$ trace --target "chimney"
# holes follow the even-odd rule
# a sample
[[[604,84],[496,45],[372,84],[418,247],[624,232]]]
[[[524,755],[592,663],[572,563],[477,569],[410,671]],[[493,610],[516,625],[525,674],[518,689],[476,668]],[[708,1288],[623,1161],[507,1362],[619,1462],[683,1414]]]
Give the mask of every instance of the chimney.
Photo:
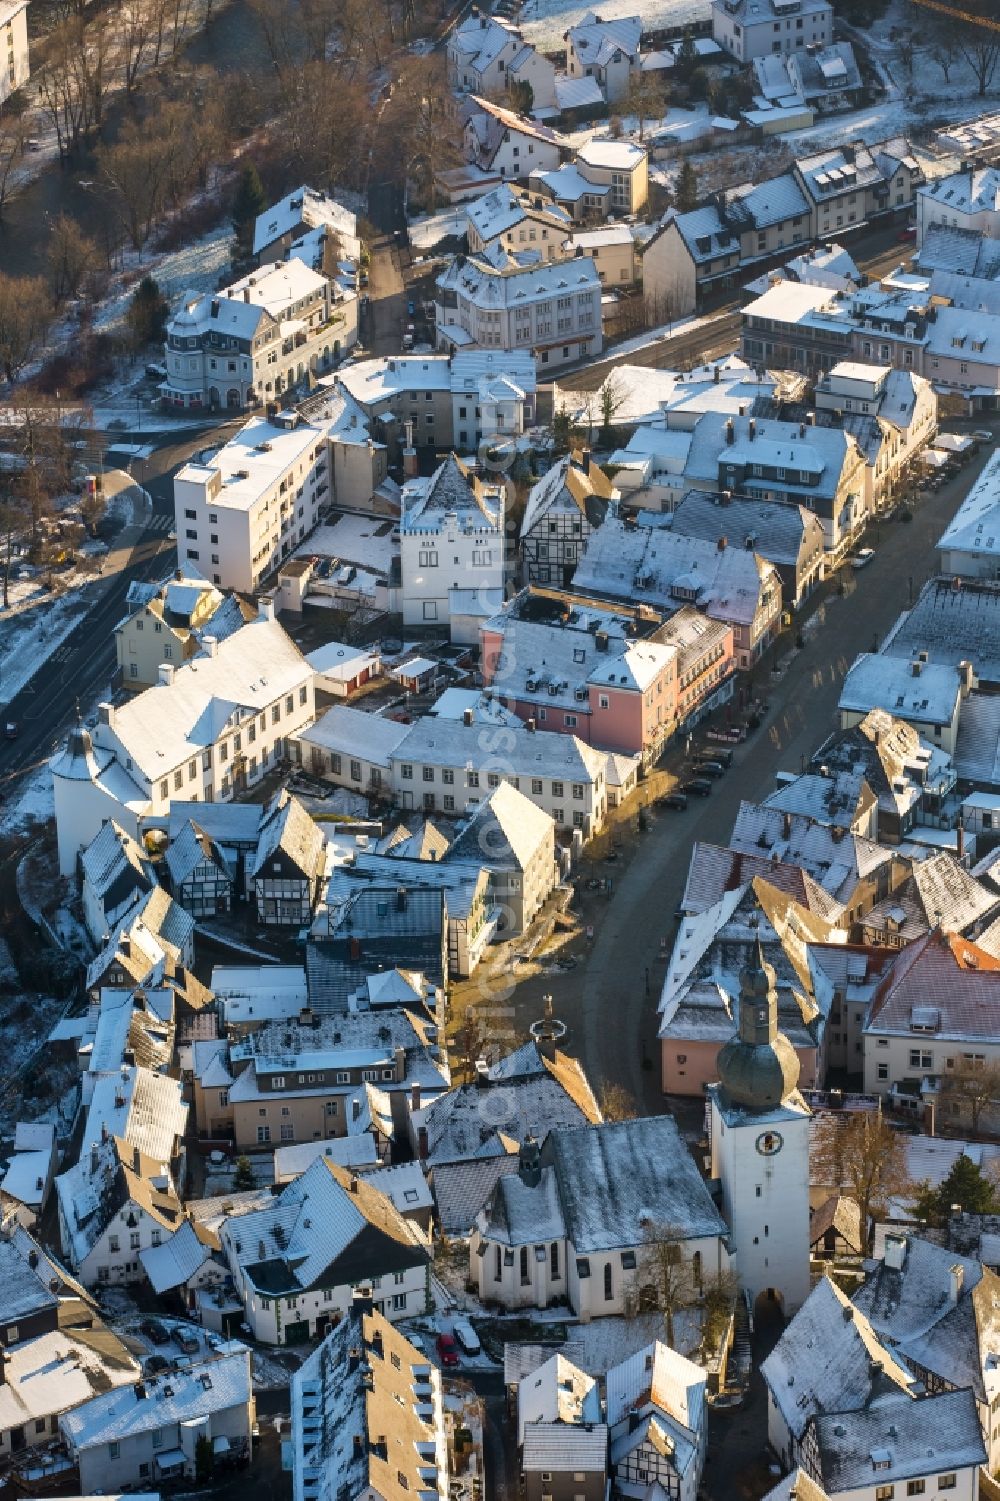
[[[958,860],[961,862],[964,857],[964,833],[965,835],[964,825],[959,821],[957,828],[957,840],[956,851]]]
[[[362,1435],[355,1433],[353,1439],[354,1454],[355,1458],[361,1458],[365,1452],[365,1442]]]
[[[964,1267],[960,1264],[955,1264],[950,1268],[949,1277],[949,1301],[952,1306],[956,1305],[961,1294],[964,1280]]]
[[[792,825],[792,814],[786,810],[783,814],[782,826],[783,830],[783,838],[787,840],[791,837]]]
[[[534,717],[529,717],[525,723],[526,730],[530,733],[534,733],[536,728],[536,723]]]
[[[959,663],[959,670],[961,685],[961,695],[964,699],[970,693],[975,685],[974,671],[971,661],[964,660]]]
[[[202,638],[202,647],[207,656],[211,658],[217,657],[218,651],[218,639],[213,635],[207,635]]]
[[[540,1148],[536,1139],[530,1132],[519,1150],[518,1174],[523,1184],[527,1187],[537,1187],[541,1180]]]
[[[394,1066],[395,1082],[400,1083],[404,1082],[406,1074],[406,1053],[405,1048],[401,1045],[397,1045],[394,1050]]]
[[[474,720],[473,710],[470,707],[463,710],[463,724],[467,727],[472,727]]]
[[[733,445],[735,441],[735,432],[733,420],[728,418],[725,425],[726,441],[727,445]]]
[[[800,422],[799,427],[799,436],[802,440],[805,436],[806,430],[806,426],[804,422]]]
[[[916,678],[920,677],[922,669],[922,664],[918,658],[912,662],[911,667],[912,676]]]
[[[404,479],[414,478],[418,475],[419,469],[417,454],[413,439],[413,421],[407,421],[404,425],[404,434],[403,465]]]
[[[810,410],[807,414],[807,424],[811,426],[816,426],[816,414],[814,410]]]
[[[352,1172],[349,1181],[349,1191],[353,1194],[357,1195],[359,1182],[357,1173]]]
[[[750,417],[748,425],[748,437],[751,442],[755,440],[756,436],[756,420]]]
[[[581,467],[582,471],[585,475],[589,474],[591,462],[591,451],[588,449],[583,449],[581,457]]]
[[[713,365],[713,383],[717,385],[720,381],[720,368],[718,364]]]
[[[888,1268],[894,1270],[902,1270],[906,1259],[907,1243],[906,1237],[902,1235],[886,1234],[884,1245],[884,1265]]]
[[[115,711],[113,706],[109,703],[101,703],[98,707],[98,719],[100,724],[108,726],[113,726],[115,722]]]
[[[141,1174],[141,1156],[139,1147],[136,1144],[133,1149],[133,1171],[137,1176]]]
[[[727,547],[728,540],[726,536],[724,535],[719,537],[717,544],[717,550],[720,552],[724,552]]]
[[[98,1168],[98,1147],[96,1142],[91,1144],[90,1155],[90,1171],[92,1175],[96,1175]]]
[[[488,1066],[485,1060],[481,1058],[475,1061],[475,1082],[478,1089],[489,1089],[491,1084]]]
[[[429,1145],[427,1128],[424,1126],[418,1127],[418,1159],[425,1162],[429,1154]]]
[[[419,1112],[421,1108],[421,1086],[419,1081],[414,1081],[411,1086],[410,1107],[413,1113]]]
[[[248,286],[243,289],[243,299],[245,303],[249,303],[251,299],[250,298],[250,291]]]
[[[158,667],[158,685],[169,686],[173,685],[175,669],[173,665],[168,663],[161,663]]]

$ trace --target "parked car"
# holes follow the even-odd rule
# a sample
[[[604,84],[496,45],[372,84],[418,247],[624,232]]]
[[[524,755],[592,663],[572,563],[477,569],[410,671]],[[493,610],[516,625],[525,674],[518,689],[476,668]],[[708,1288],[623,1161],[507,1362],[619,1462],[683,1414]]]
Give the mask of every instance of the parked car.
[[[468,1356],[478,1356],[481,1352],[481,1344],[470,1321],[464,1318],[454,1318],[453,1323],[454,1336],[464,1353]]]
[[[708,778],[699,776],[689,779],[683,784],[682,791],[686,793],[704,797],[710,795],[712,790],[712,782]]]
[[[152,1376],[170,1369],[170,1363],[164,1356],[157,1354],[151,1354],[144,1362],[144,1370],[146,1375]]]
[[[861,548],[857,554],[850,559],[851,568],[857,571],[867,566],[873,559],[875,555],[873,548]]]
[[[13,740],[17,738],[19,734],[19,725],[15,722],[9,721],[4,724],[4,738],[8,740]]]
[[[725,773],[725,768],[720,761],[713,758],[713,759],[700,760],[697,764],[698,770],[700,775],[709,777],[715,779],[722,777]]]
[[[443,1367],[453,1367],[459,1365],[460,1361],[458,1347],[453,1336],[446,1332],[441,1332],[437,1337],[436,1344],[437,1352]]]
[[[682,811],[687,808],[688,804],[687,796],[683,792],[677,791],[673,791],[659,798],[657,802],[657,806],[669,809]]]
[[[191,1330],[182,1326],[175,1326],[172,1332],[174,1341],[185,1354],[194,1354],[199,1351],[200,1345],[197,1335]]]
[[[989,430],[981,429],[971,431],[970,436],[978,442],[983,443],[991,442],[995,441],[994,434]]]
[[[160,1321],[154,1318],[146,1317],[139,1324],[140,1331],[155,1345],[163,1345],[170,1342],[170,1333]]]
[[[166,368],[163,364],[157,363],[150,363],[145,366],[145,374],[149,379],[160,381],[166,379],[168,373]]]
[[[917,234],[917,229],[915,225],[907,225],[898,231],[896,237],[897,241],[901,243],[915,241]]]

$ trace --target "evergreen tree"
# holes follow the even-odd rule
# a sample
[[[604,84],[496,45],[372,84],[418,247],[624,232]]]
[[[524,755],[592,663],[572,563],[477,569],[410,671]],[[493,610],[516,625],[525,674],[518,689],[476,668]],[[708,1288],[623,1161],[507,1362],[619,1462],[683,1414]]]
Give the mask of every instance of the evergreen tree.
[[[235,1191],[244,1191],[254,1189],[254,1178],[252,1166],[249,1158],[245,1155],[241,1155],[237,1160],[235,1165],[234,1186]]]
[[[129,328],[133,348],[139,350],[153,343],[161,343],[165,336],[165,330],[169,309],[157,282],[152,276],[147,275],[140,281],[126,311],[126,321]]]
[[[685,30],[683,37],[675,53],[675,63],[671,75],[680,82],[687,82],[698,63],[698,54],[690,30]]]
[[[696,173],[690,161],[686,160],[682,166],[677,181],[675,193],[675,204],[678,212],[684,213],[689,212],[698,206],[698,185]]]
[[[957,1206],[961,1211],[976,1214],[994,1214],[1000,1205],[995,1185],[970,1158],[963,1154],[957,1158],[950,1172],[940,1185],[935,1188],[926,1182],[919,1187],[913,1206],[914,1211],[931,1226],[944,1226]]]
[[[252,253],[255,222],[266,206],[266,199],[256,167],[249,163],[243,170],[232,206],[232,224],[239,252],[247,259]]]

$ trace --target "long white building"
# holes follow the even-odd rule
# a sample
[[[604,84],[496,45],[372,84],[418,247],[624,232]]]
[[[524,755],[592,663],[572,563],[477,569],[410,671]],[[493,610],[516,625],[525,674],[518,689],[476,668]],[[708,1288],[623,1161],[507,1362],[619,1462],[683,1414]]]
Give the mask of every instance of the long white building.
[[[173,479],[178,561],[195,566],[217,586],[253,594],[263,578],[279,566],[314,527],[330,504],[330,447],[323,426],[302,422],[293,410],[269,420],[254,417],[206,462],[189,461]]]
[[[533,351],[539,366],[549,368],[599,354],[603,346],[601,311],[601,280],[592,258],[581,256],[565,261],[543,263],[536,254],[522,255],[499,250],[491,257],[456,258],[438,280],[436,293],[438,346],[445,349],[478,345],[481,348]]]
[[[30,75],[29,51],[27,27],[27,0],[10,0],[10,3],[0,3],[0,40],[4,45],[0,54],[0,105],[27,82]]]

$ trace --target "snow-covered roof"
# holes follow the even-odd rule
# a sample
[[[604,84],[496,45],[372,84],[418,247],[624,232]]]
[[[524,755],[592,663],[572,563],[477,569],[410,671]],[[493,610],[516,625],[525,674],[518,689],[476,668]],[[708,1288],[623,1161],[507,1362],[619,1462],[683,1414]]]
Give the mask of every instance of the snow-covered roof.
[[[963,579],[961,588],[956,588],[952,578],[936,577],[927,582],[913,606],[902,614],[883,644],[882,653],[911,660],[923,651],[927,651],[930,661],[957,664],[968,659],[981,683],[993,685],[1000,684],[1000,586],[992,582]],[[963,717],[975,700],[974,694],[963,706]]]
[[[611,197],[611,184],[591,183],[573,163],[563,163],[559,168],[533,171],[528,179],[532,183],[538,182],[556,201],[574,204],[578,203],[588,195],[599,197]]]
[[[491,869],[515,869],[527,871],[540,850],[548,849],[554,853],[554,824],[550,815],[507,781],[502,781],[457,832],[444,860],[474,861],[477,866],[484,864]]]
[[[182,1286],[210,1259],[208,1250],[198,1237],[190,1220],[184,1219],[176,1231],[157,1246],[151,1246],[140,1251],[139,1257],[145,1273],[155,1292],[160,1296]]]
[[[50,1331],[4,1349],[4,1380],[0,1390],[0,1424],[4,1432],[20,1428],[34,1435],[36,1421],[57,1416],[90,1401],[95,1394],[131,1385],[141,1374],[135,1358],[111,1331],[98,1323],[95,1327]]]
[[[587,108],[603,105],[604,97],[596,78],[587,76],[573,78],[558,74],[554,81],[554,87],[557,107],[562,111]]]
[[[818,1464],[824,1489],[835,1496],[904,1481],[966,1469],[974,1471],[987,1459],[974,1393],[966,1389],[931,1393],[918,1402],[902,1396],[893,1401],[843,1413],[816,1416],[814,1427]]]
[[[244,340],[253,339],[265,317],[280,324],[287,321],[293,306],[326,288],[327,279],[296,258],[286,262],[265,264],[228,286],[213,293],[185,292],[178,307],[168,321],[167,327],[170,337],[200,337],[211,332]]]
[[[586,67],[605,67],[620,53],[631,60],[638,54],[643,28],[641,16],[635,15],[606,21],[592,11],[567,31],[566,37],[581,64]]]
[[[170,1425],[201,1418],[208,1414],[236,1408],[248,1409],[252,1394],[249,1350],[241,1346],[230,1346],[228,1352],[182,1369],[174,1369],[95,1397],[62,1417],[61,1426],[71,1448],[78,1453]]]
[[[876,989],[865,1033],[910,1037],[932,1033],[940,1040],[987,1042],[997,1034],[997,1009],[1000,1004],[1000,962],[971,941],[936,926],[901,951]],[[982,894],[988,909],[995,906],[996,897],[968,879]],[[937,921],[951,924],[954,915],[944,913]],[[937,900],[948,902],[947,892]],[[951,859],[944,854],[933,859]]]
[[[632,141],[597,137],[591,137],[577,152],[576,161],[586,166],[616,171],[633,172],[648,157],[644,147]]]
[[[206,460],[190,460],[177,471],[177,480],[203,486],[209,484],[217,474],[221,479],[220,487],[210,503],[221,510],[247,511],[253,508],[291,469],[324,441],[324,433],[317,427],[303,422],[287,428],[263,417],[253,416],[219,450]]]
[[[637,1411],[651,1405],[669,1416],[693,1434],[697,1434],[707,1420],[706,1390],[707,1378],[704,1370],[660,1340],[656,1341],[609,1369],[606,1375],[606,1408],[608,1425],[613,1428],[633,1411]]]
[[[939,540],[938,547],[941,552],[961,551],[977,556],[1000,555],[1000,451],[996,451],[990,458]]]
[[[437,287],[444,293],[454,292],[464,300],[481,309],[516,308],[552,298],[588,290],[599,293],[601,284],[598,270],[592,258],[586,257],[555,261],[540,261],[524,264],[510,260],[501,270],[483,255],[454,259],[437,280]],[[586,191],[597,192],[602,191],[589,186]]]
[[[319,1157],[326,1157],[344,1167],[362,1169],[375,1166],[379,1160],[374,1136],[370,1132],[322,1140],[318,1140],[277,1147],[274,1153],[274,1166],[275,1182],[280,1184],[298,1177]]]
[[[259,215],[255,224],[253,254],[259,255],[278,239],[286,235],[297,233],[301,227],[313,228],[328,227],[338,236],[343,254],[356,259],[359,248],[356,215],[331,196],[308,186],[300,186]]]
[[[961,695],[961,676],[956,665],[942,663],[908,663],[896,657],[865,653],[855,660],[845,678],[838,706],[841,712],[867,713],[871,708],[879,708],[914,723],[950,727]]]
[[[501,235],[507,235],[520,224],[528,220],[536,221],[551,228],[556,232],[570,228],[572,222],[565,210],[553,203],[539,200],[534,196],[510,183],[504,182],[467,205],[466,212],[469,223],[485,246]]]
[[[824,549],[823,529],[814,514],[803,505],[739,496],[728,498],[707,491],[687,490],[673,512],[673,531],[717,544],[721,536],[735,545],[744,544],[775,565],[796,568],[813,564]]]
[[[526,1425],[521,1452],[521,1468],[524,1473],[559,1471],[606,1472],[608,1435],[606,1425],[599,1423],[584,1426],[559,1422],[536,1422]]]
[[[177,667],[171,684],[156,684],[112,710],[110,725],[98,724],[93,734],[97,743],[107,736],[108,748],[130,757],[138,773],[153,784],[214,745],[237,709],[259,710],[310,681],[312,674],[301,653],[277,621],[260,616],[218,645],[213,655],[200,655]]]
[[[825,1276],[814,1288],[761,1366],[764,1381],[793,1438],[800,1441],[811,1418],[818,1414],[851,1412],[893,1388],[908,1394],[915,1379],[882,1342],[861,1309],[854,1308],[843,1292]]]

